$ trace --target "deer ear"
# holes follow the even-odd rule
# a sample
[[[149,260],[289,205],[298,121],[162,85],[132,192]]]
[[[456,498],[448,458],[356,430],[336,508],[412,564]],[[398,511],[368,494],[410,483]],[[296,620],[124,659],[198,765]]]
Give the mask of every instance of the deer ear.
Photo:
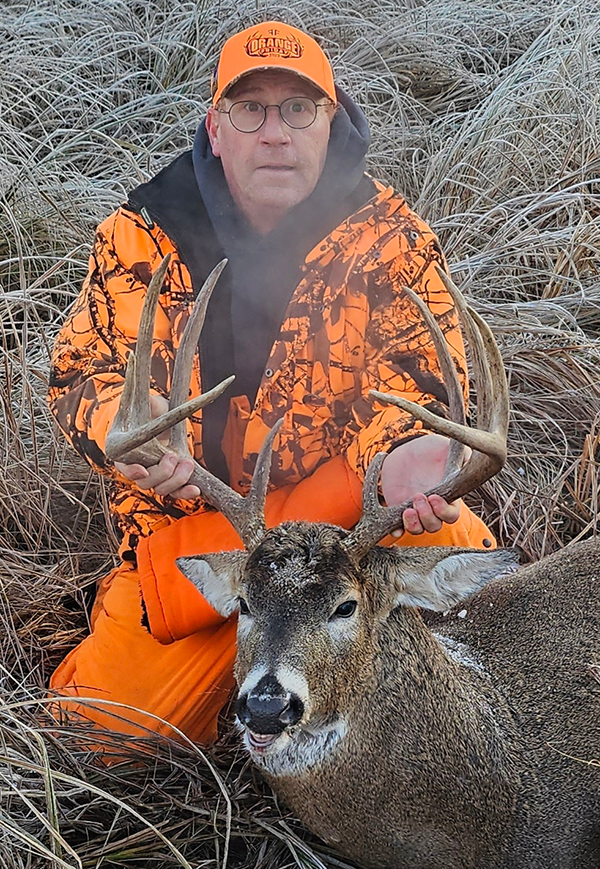
[[[397,548],[392,546],[383,553],[386,563],[384,571],[392,606],[411,606],[442,612],[450,609],[473,594],[486,584],[497,577],[511,573],[518,569],[518,552],[510,549],[487,551],[454,547]]]
[[[176,558],[176,564],[179,569],[195,586],[201,593],[212,607],[223,616],[227,617],[238,609],[238,588],[248,557],[248,553],[244,551],[231,551]]]

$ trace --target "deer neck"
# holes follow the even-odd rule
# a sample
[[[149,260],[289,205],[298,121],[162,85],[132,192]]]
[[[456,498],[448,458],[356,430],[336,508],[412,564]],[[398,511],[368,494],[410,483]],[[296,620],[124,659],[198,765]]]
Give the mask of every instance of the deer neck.
[[[426,866],[492,866],[502,839],[511,827],[519,784],[512,760],[517,745],[510,713],[479,664],[457,659],[466,650],[448,649],[432,635],[416,611],[403,610],[393,614],[374,637],[376,667],[366,691],[357,693],[344,713],[345,732],[319,766],[277,779],[270,778],[273,786],[310,829],[339,847],[358,829],[369,831],[359,852],[346,852],[365,866],[377,866],[376,850],[384,845],[388,856],[397,846],[389,841],[390,830],[395,830],[398,847],[395,866],[422,865],[403,861],[402,854],[421,847],[417,842],[439,843],[440,853],[447,855],[439,864],[434,860]],[[446,859],[456,848],[457,864]]]
[[[370,722],[372,732],[382,739],[392,724],[400,728],[395,743],[405,758],[417,754],[422,761],[430,761],[434,774],[440,762],[460,775],[468,768],[472,774],[474,762],[489,774],[505,752],[510,757],[515,746],[516,731],[510,710],[503,697],[494,686],[483,665],[465,645],[432,633],[416,610],[398,608],[378,631],[373,697],[370,703],[365,697],[357,698],[354,714],[349,716],[350,721],[356,720],[357,728],[351,727],[352,733],[365,732],[364,725]]]

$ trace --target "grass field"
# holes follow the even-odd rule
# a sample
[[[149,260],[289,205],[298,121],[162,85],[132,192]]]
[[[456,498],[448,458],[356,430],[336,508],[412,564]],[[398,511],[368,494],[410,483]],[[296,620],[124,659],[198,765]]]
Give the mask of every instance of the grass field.
[[[52,342],[85,273],[94,227],[139,184],[188,146],[207,106],[209,74],[225,36],[257,19],[279,17],[317,34],[332,60],[340,83],[364,107],[373,127],[369,170],[395,185],[439,234],[454,277],[495,331],[509,375],[512,403],[509,461],[505,470],[474,498],[503,543],[519,545],[532,560],[595,532],[598,518],[598,438],[600,423],[600,7],[596,2],[428,0],[382,0],[269,3],[220,0],[175,3],[164,0],[4,0],[0,7],[0,410],[0,785],[0,867],[252,867],[270,869],[343,865],[306,838],[253,776],[231,739],[206,756],[193,746],[150,742],[135,749],[146,759],[105,769],[95,762],[86,729],[50,727],[44,711],[44,686],[53,667],[84,634],[96,580],[114,562],[115,540],[107,529],[105,486],[64,443],[51,424],[44,401]]]

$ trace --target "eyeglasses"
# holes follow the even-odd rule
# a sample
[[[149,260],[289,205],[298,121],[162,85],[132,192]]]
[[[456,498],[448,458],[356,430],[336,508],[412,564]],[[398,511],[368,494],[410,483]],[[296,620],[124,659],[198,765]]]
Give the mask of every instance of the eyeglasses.
[[[233,103],[229,110],[218,109],[221,113],[228,114],[232,126],[240,132],[251,133],[258,131],[265,122],[268,108],[277,108],[282,121],[292,129],[304,129],[313,124],[316,118],[318,108],[329,105],[333,103],[316,103],[313,99],[306,97],[292,97],[284,100],[281,104],[263,105],[255,100],[246,100]]]

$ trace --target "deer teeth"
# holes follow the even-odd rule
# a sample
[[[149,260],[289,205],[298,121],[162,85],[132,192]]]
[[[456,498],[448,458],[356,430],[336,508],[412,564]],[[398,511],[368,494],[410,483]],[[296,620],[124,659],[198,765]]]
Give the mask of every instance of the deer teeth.
[[[248,743],[250,747],[258,751],[263,751],[272,745],[281,734],[259,734],[247,729],[246,731]]]

